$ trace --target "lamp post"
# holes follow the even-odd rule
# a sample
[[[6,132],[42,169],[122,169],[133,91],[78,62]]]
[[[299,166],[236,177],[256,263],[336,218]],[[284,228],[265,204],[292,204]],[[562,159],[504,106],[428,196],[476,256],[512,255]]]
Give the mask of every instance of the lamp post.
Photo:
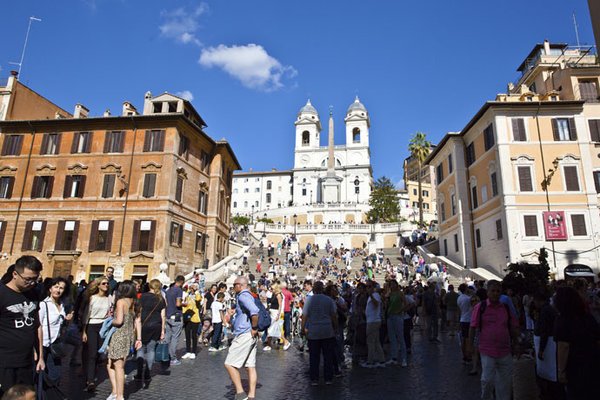
[[[252,204],[251,209],[251,224],[253,224],[254,212],[254,204]]]
[[[357,200],[356,203],[359,204],[359,188],[360,182],[358,178],[354,180],[355,190]]]
[[[548,188],[555,173],[559,167],[559,158],[557,157],[552,161],[553,168],[550,168],[547,173],[544,173],[544,178],[541,183],[541,186],[545,193],[546,200],[547,206],[547,211],[551,211],[550,202]],[[557,274],[556,257],[554,239],[551,243],[553,258],[554,273]],[[541,147],[541,140],[540,145]],[[543,157],[542,162],[543,164]]]
[[[310,202],[311,206],[313,202],[312,198],[313,200],[313,191],[311,188],[310,193]]]
[[[296,238],[297,219],[297,215],[295,214],[293,215],[294,221],[294,233],[293,237],[294,241],[298,240]]]
[[[267,215],[268,214],[264,213],[263,218],[263,234],[262,236],[263,238],[266,237],[266,223]]]

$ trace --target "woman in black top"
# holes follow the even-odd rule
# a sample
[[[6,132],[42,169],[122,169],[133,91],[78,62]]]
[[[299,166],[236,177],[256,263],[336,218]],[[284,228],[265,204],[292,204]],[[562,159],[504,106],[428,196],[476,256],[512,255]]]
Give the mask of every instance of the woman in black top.
[[[269,310],[271,318],[271,324],[268,330],[268,336],[266,346],[262,349],[265,351],[270,351],[272,339],[278,342],[281,337],[281,319],[284,313],[284,301],[281,289],[278,283],[274,283],[271,288],[272,296],[269,300]],[[285,349],[289,348],[287,340],[285,340]]]
[[[149,292],[143,293],[139,301],[139,305],[141,309],[139,316],[142,324],[142,346],[137,352],[137,373],[135,377],[136,380],[150,380],[150,371],[154,362],[155,356],[155,350],[159,341],[164,340],[165,333],[166,311],[165,312],[166,304],[161,291],[162,284],[159,280],[153,279],[149,284]]]

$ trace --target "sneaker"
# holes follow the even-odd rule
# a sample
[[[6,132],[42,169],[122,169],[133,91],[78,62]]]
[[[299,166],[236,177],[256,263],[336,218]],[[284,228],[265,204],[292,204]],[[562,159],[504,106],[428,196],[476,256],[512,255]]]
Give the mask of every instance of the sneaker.
[[[221,346],[217,349],[220,351],[221,351],[225,350],[229,347],[225,345]]]
[[[265,346],[263,349],[263,351],[270,351],[273,349],[269,346]]]
[[[247,400],[248,398],[247,394],[244,392],[240,393],[237,393],[234,398],[234,400]]]
[[[406,360],[403,360],[401,366],[403,367],[407,367],[407,363]]]
[[[209,347],[208,351],[211,352],[217,352],[220,350],[218,349],[213,347]]]
[[[170,361],[170,365],[173,366],[177,366],[181,364],[181,361],[177,359],[174,359]]]
[[[360,365],[361,367],[370,369],[375,368],[375,364],[374,363],[364,362],[362,363],[360,363]]]
[[[188,359],[191,353],[187,353],[187,352],[180,358],[183,359]]]
[[[117,396],[115,393],[111,393],[106,399],[107,400],[116,400]]]
[[[283,350],[286,351],[291,347],[291,343],[289,342],[283,346]]]
[[[393,358],[389,360],[384,364],[389,365],[397,365],[398,363],[398,361],[394,358]]]
[[[311,386],[318,386],[319,384],[319,382],[317,381],[311,381]]]
[[[384,362],[378,362],[380,363],[376,363],[375,366],[377,368],[384,368],[386,367],[386,363]]]
[[[196,358],[196,354],[194,353],[190,353],[189,357],[188,358],[188,359],[193,360],[197,359]]]

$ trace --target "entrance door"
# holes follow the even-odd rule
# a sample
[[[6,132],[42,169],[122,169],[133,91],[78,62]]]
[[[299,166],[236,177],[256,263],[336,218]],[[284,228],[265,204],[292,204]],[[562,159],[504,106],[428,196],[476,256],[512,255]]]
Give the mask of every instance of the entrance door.
[[[73,262],[72,260],[66,260],[68,261],[61,260],[57,260],[54,262],[53,275],[54,278],[58,277],[62,277],[66,279],[71,273]]]

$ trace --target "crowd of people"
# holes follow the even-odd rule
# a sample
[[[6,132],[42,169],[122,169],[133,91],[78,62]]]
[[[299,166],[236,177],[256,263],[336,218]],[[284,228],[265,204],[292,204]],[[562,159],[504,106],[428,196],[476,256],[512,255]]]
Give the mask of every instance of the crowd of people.
[[[267,254],[255,265],[249,265],[249,256],[240,270],[227,281],[208,285],[201,272],[189,280],[179,275],[169,288],[155,280],[145,283],[127,280],[117,283],[112,267],[88,284],[61,278],[41,280],[42,265],[35,257],[23,256],[3,275],[0,293],[0,394],[21,393],[24,399],[37,371],[45,390],[60,389],[61,363],[81,364],[88,392],[95,392],[99,368],[106,368],[112,386],[110,400],[124,399],[125,361],[132,360],[137,367],[134,379],[148,383],[154,374],[196,358],[201,346],[213,353],[228,350],[224,365],[236,389],[235,400],[256,398],[256,352],[308,351],[310,385],[330,385],[349,368],[410,368],[414,329],[418,329],[431,346],[442,346],[441,335],[458,336],[466,373],[480,376],[482,399],[510,400],[513,392],[513,365],[516,356],[529,355],[535,359],[540,399],[583,399],[600,398],[594,376],[600,369],[600,288],[584,280],[550,282],[533,293],[521,292],[499,281],[466,280],[455,289],[445,265],[427,264],[414,248],[402,247],[393,261],[381,253],[367,254],[365,248],[349,249],[325,244],[324,253],[309,243],[295,259],[275,256],[278,246],[267,246]],[[247,368],[249,387],[243,388],[240,369]],[[158,355],[166,353],[160,369],[152,369]],[[74,348],[67,361],[63,345],[68,343]],[[182,334],[185,338],[185,351],[177,350]],[[352,259],[360,258],[360,268],[352,268]],[[283,250],[289,249],[288,242],[280,244]]]

